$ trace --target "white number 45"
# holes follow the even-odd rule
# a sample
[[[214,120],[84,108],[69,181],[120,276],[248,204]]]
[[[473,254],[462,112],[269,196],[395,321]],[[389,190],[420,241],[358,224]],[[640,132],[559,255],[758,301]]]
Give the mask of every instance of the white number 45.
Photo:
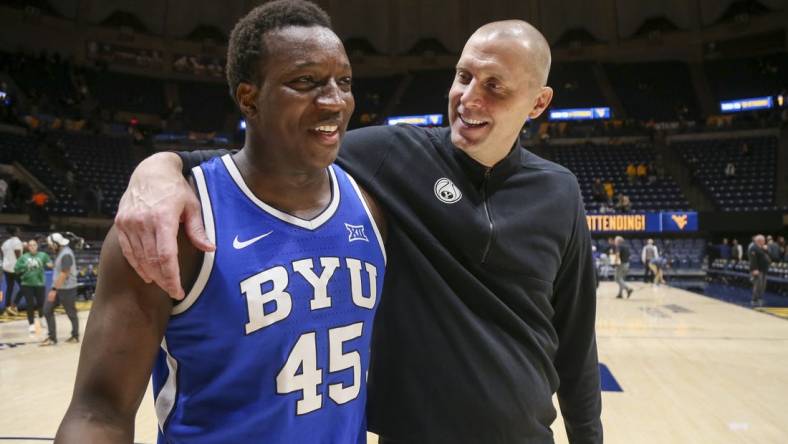
[[[301,415],[320,409],[322,405],[322,395],[317,388],[323,381],[322,370],[317,368],[316,333],[312,332],[302,334],[293,348],[284,366],[276,377],[278,394],[286,394],[298,391],[302,391],[302,399],[297,401],[296,414]],[[329,372],[333,373],[352,368],[353,372],[353,384],[346,387],[340,383],[328,385],[328,391],[329,397],[338,404],[344,404],[356,398],[360,392],[361,358],[358,350],[343,354],[343,343],[361,336],[363,323],[358,323],[329,330]],[[301,373],[297,374],[300,368]]]

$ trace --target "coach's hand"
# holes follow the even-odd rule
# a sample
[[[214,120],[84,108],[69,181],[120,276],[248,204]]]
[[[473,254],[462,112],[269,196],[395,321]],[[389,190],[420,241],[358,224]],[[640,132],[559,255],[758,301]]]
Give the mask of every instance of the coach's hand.
[[[203,251],[212,251],[216,248],[207,237],[203,226],[200,203],[189,184],[181,174],[182,164],[180,157],[176,153],[156,153],[139,164],[131,176],[128,187],[120,200],[115,222],[118,232],[118,238],[123,254],[129,263],[146,283],[154,282],[175,299],[183,299],[185,291],[181,288],[177,246],[177,236],[180,222],[184,223],[185,232],[195,247]]]

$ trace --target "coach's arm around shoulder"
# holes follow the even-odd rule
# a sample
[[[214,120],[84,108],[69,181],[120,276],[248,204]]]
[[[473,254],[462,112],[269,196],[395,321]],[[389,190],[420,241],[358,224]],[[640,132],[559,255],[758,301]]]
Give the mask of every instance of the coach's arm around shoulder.
[[[170,152],[161,152],[148,157],[137,166],[121,199],[115,221],[119,245],[132,268],[148,283],[156,283],[174,299],[183,299],[184,293],[179,279],[180,273],[177,257],[177,235],[181,221],[186,235],[197,249],[207,252],[216,249],[208,238],[203,227],[200,202],[182,173],[183,162],[177,154]]]
[[[55,438],[55,443],[133,443],[135,416],[151,376],[151,372],[172,310],[173,302],[158,286],[145,283],[129,265],[121,252],[116,229],[112,228],[106,239],[101,252],[98,283],[95,300],[91,310],[80,355],[73,397]],[[193,247],[181,244],[181,268],[192,275],[197,268],[199,254]],[[183,244],[185,238],[182,234],[178,239]]]

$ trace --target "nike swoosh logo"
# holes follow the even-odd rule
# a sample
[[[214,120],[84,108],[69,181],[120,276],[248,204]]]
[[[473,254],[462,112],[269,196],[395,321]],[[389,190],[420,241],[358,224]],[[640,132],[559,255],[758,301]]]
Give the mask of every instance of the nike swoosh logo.
[[[269,232],[253,238],[245,241],[239,241],[237,234],[233,242],[233,247],[236,249],[242,249],[258,241],[259,240],[264,238],[271,234],[274,231],[269,231]]]

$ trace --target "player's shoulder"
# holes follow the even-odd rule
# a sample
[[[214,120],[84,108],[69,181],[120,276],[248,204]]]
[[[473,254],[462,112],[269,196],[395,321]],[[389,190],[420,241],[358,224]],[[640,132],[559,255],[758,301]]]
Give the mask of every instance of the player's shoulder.
[[[398,149],[406,149],[409,147],[423,147],[425,143],[436,143],[439,139],[438,134],[442,128],[424,128],[412,125],[403,124],[387,126],[383,125],[365,127],[349,131],[345,136],[343,142],[343,146],[353,146],[357,145],[394,147]]]

